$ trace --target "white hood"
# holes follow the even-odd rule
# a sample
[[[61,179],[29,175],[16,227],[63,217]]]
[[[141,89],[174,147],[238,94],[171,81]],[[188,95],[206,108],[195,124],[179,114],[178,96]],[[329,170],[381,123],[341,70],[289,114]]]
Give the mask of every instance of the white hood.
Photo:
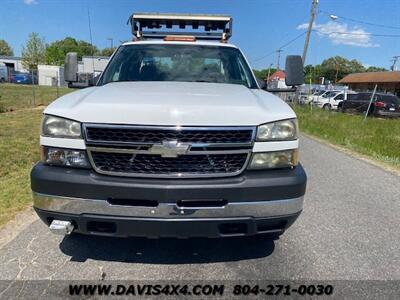
[[[255,125],[295,117],[294,113],[290,107],[279,98],[261,90],[255,90],[249,89],[242,85],[213,83],[169,82],[115,82],[101,86],[88,88],[65,95],[47,107],[45,113],[63,117],[83,122],[118,124],[147,125],[185,125],[200,126],[204,125],[219,126],[234,126]]]

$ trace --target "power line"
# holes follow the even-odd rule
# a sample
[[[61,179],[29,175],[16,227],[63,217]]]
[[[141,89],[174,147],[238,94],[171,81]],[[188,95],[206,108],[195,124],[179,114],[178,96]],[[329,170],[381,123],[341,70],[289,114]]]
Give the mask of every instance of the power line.
[[[382,24],[375,23],[358,20],[351,18],[346,17],[330,13],[327,12],[322,10],[319,10],[319,14],[320,13],[330,16],[334,15],[342,19],[357,23],[373,26],[384,28],[393,29],[400,29],[400,27]]]
[[[280,50],[286,47],[301,37],[307,33],[307,31],[305,31],[300,34],[292,39],[281,46],[276,50],[274,50],[260,57],[249,61],[253,63],[256,62],[257,62],[270,56],[277,52],[277,50]]]
[[[314,31],[320,34],[325,35],[337,34],[348,35],[368,36],[389,37],[400,37],[400,34],[389,34],[371,33],[367,33],[349,32],[341,32],[339,31],[325,32],[318,30],[314,29],[313,31]]]

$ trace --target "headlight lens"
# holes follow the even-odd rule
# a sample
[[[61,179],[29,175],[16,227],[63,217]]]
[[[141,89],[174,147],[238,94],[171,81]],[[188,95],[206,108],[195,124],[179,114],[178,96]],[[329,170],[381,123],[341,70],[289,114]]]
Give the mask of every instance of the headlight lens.
[[[254,153],[251,160],[250,164],[248,168],[251,169],[263,169],[282,168],[295,167],[298,163],[298,149],[291,149],[293,150],[288,150],[272,152],[266,152]]]
[[[261,142],[266,141],[271,141],[282,140],[280,141],[289,140],[293,140],[297,139],[298,135],[298,124],[297,119],[291,119],[265,124],[258,126],[257,131],[257,135],[256,140]]]
[[[65,166],[83,168],[89,168],[90,166],[87,158],[86,151],[71,149],[65,149],[49,147],[42,147],[42,161],[47,164],[51,165],[60,166]]]
[[[43,136],[63,138],[81,138],[81,124],[78,122],[58,117],[47,115],[45,115],[42,124],[42,134]]]

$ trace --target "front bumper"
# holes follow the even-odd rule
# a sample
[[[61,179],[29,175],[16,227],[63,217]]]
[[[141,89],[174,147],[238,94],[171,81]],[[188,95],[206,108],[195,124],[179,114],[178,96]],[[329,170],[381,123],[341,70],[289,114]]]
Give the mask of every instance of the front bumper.
[[[125,178],[100,175],[90,170],[73,169],[47,166],[40,163],[33,168],[31,175],[31,184],[34,196],[34,206],[38,214],[46,224],[50,224],[53,219],[70,221],[75,225],[75,232],[116,236],[181,237],[201,236],[214,237],[232,235],[251,235],[259,233],[281,233],[292,224],[302,210],[306,183],[306,175],[301,165],[293,169],[287,170],[259,171],[244,172],[242,175],[229,178],[197,179],[159,179]]]
[[[400,117],[400,112],[392,111],[386,111],[380,110],[376,110],[375,113],[376,116],[391,117]]]

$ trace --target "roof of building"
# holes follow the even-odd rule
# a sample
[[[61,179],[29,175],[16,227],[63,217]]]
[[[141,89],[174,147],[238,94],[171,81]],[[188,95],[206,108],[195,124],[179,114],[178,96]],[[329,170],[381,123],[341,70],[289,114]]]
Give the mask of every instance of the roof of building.
[[[0,59],[13,60],[22,60],[22,57],[14,56],[8,56],[0,55]]]
[[[82,56],[82,58],[89,59],[110,59],[110,57],[108,56],[99,56],[93,55],[95,56],[85,55],[87,56]]]
[[[350,83],[381,83],[396,82],[400,83],[400,72],[398,71],[388,71],[386,72],[373,72],[357,73],[349,74],[339,81],[341,83],[349,84]]]
[[[286,75],[284,71],[282,70],[278,70],[273,73],[267,78],[265,79],[268,81],[276,80],[280,80],[285,79]]]

